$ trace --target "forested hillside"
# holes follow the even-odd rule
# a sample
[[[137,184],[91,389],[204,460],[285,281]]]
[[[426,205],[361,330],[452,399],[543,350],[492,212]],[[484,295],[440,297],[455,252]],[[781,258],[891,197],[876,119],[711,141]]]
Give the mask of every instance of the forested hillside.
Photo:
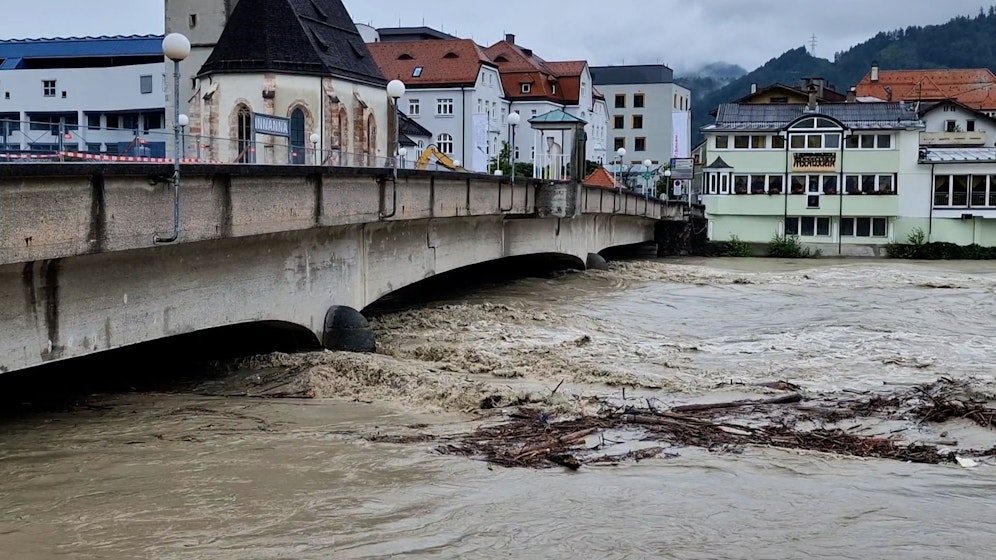
[[[873,62],[878,61],[883,70],[942,68],[989,68],[996,71],[996,5],[973,16],[958,17],[944,24],[921,27],[912,27],[879,33],[874,37],[846,51],[836,53],[833,61],[812,57],[802,46],[770,60],[761,67],[715,90],[699,92],[695,90],[696,81],[677,80],[693,91],[693,123],[694,143],[700,139],[699,129],[711,121],[709,113],[722,103],[733,101],[748,94],[752,83],[762,87],[776,82],[797,87],[803,77],[824,77],[843,94],[867,74]]]

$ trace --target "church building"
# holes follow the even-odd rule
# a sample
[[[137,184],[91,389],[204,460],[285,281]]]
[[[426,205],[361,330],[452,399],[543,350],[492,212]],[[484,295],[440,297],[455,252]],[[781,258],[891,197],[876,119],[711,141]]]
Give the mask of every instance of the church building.
[[[193,89],[189,99],[190,135],[198,140],[201,157],[218,161],[278,164],[318,164],[352,166],[388,166],[393,148],[386,82],[341,0],[241,0],[236,4],[228,0],[167,0],[167,32],[194,31],[199,22],[221,21],[219,37],[191,82]],[[200,11],[210,14],[220,11],[228,17],[198,20]]]

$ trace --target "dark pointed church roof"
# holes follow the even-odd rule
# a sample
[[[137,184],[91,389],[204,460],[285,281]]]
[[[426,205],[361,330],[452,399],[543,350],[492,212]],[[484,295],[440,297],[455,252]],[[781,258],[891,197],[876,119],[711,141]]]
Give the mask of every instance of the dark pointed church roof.
[[[249,73],[274,72],[338,77],[379,86],[387,83],[372,57],[341,0],[241,0],[234,10],[213,52],[199,72],[199,76],[214,73]]]

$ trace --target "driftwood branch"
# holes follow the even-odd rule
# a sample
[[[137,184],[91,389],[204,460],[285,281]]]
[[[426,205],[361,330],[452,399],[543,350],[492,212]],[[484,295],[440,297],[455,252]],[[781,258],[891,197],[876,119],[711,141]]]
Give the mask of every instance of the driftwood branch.
[[[799,393],[793,393],[788,395],[766,400],[744,400],[728,402],[699,404],[685,405],[672,408],[672,411],[682,413],[708,411],[722,409],[791,404],[802,402],[805,398]]]

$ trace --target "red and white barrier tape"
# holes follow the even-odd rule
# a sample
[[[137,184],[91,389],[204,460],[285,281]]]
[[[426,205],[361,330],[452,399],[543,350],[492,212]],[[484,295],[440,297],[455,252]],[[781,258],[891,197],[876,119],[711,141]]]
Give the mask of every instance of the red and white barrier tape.
[[[162,158],[131,156],[123,156],[77,152],[59,152],[59,156],[72,159],[78,159],[98,161],[117,162],[167,163],[172,163],[175,161],[171,158]],[[219,162],[194,158],[181,158],[180,163],[222,163]]]

